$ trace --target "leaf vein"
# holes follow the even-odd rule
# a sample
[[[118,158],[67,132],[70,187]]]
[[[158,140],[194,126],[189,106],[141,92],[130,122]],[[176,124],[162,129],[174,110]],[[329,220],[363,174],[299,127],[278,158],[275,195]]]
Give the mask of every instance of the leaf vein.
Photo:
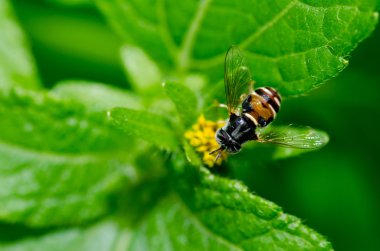
[[[183,209],[185,213],[188,217],[190,219],[192,219],[193,223],[197,226],[200,231],[205,233],[205,235],[209,235],[213,237],[217,240],[231,247],[231,250],[236,250],[236,251],[240,250],[243,251],[243,249],[242,248],[237,246],[233,243],[227,240],[220,237],[220,236],[213,232],[207,227],[198,219],[195,216],[194,218],[195,214],[192,214],[189,210],[187,206],[182,200],[180,197],[176,196],[178,199],[179,203]]]
[[[247,47],[248,45],[252,43],[265,32],[273,26],[295,6],[297,2],[297,0],[292,0],[294,1],[289,2],[289,4],[273,18],[268,22],[264,25],[259,28],[256,32],[251,35],[239,44],[239,47],[243,49]]]
[[[185,70],[189,67],[190,59],[192,51],[197,34],[197,32],[201,26],[203,20],[208,8],[212,1],[213,0],[206,0],[202,1],[199,1],[199,5],[195,15],[190,24],[189,28],[186,33],[183,41],[184,41],[181,47],[181,49],[178,55],[178,68],[179,72],[181,72]]]
[[[166,10],[164,6],[165,0],[159,0],[157,4],[157,10],[160,26],[159,24],[159,29],[164,42],[173,61],[175,62],[176,60],[176,56],[178,53],[178,49],[173,39],[173,37],[168,26],[167,19],[167,15]]]

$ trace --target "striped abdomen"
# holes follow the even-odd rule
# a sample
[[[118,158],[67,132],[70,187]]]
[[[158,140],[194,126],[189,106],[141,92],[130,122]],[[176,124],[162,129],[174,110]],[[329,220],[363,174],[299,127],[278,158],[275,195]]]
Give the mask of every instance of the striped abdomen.
[[[281,98],[278,92],[274,89],[270,87],[263,87],[256,89],[253,93],[249,94],[242,104],[242,113],[253,122],[256,126],[260,127],[264,127],[270,123],[274,119],[280,108]]]

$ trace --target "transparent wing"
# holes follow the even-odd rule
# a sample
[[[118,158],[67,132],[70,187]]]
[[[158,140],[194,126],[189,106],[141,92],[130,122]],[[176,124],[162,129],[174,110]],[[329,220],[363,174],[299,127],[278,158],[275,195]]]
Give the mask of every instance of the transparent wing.
[[[329,140],[328,135],[324,132],[308,127],[290,125],[288,126],[273,126],[272,127],[257,133],[258,135],[258,142],[275,144],[287,147],[303,149],[313,149],[320,148],[327,144]]]
[[[236,46],[231,46],[227,52],[225,58],[224,75],[224,79],[226,99],[226,103],[230,114],[235,113],[237,108],[240,103],[240,96],[247,88],[251,82],[251,75],[249,69],[246,64],[245,60],[240,51]]]

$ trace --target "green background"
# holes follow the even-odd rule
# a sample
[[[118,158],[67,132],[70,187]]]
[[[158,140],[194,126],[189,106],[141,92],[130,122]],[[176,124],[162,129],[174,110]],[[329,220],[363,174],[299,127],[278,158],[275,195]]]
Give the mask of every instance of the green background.
[[[378,150],[380,145],[379,126],[380,110],[379,106],[380,84],[380,30],[378,27],[373,35],[362,43],[351,55],[350,64],[341,74],[307,96],[284,101],[278,119],[284,123],[304,124],[327,131],[330,136],[330,144],[320,151],[303,155],[299,157],[280,161],[253,168],[245,179],[247,185],[261,196],[282,206],[286,212],[297,216],[304,220],[307,225],[328,237],[336,250],[379,250],[380,246],[379,216],[380,206],[380,176]],[[43,84],[51,86],[61,80],[72,79],[84,79],[108,83],[125,88],[130,87],[123,72],[118,50],[122,43],[106,24],[100,14],[91,5],[63,6],[43,1],[12,0],[19,22],[29,38]]]

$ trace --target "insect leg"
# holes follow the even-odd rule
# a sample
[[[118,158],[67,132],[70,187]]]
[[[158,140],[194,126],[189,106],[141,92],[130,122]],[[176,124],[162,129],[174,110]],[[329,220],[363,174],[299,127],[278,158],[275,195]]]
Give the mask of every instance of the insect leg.
[[[224,149],[223,147],[219,147],[219,148],[214,150],[209,153],[211,155],[218,151],[222,152]]]
[[[215,100],[212,105],[207,108],[207,110],[215,108],[219,108],[228,109],[228,106],[225,104],[219,103],[219,102]]]
[[[255,81],[254,80],[250,80],[248,86],[249,84],[249,93],[253,93],[254,91],[254,87]]]
[[[240,97],[240,103],[241,103],[247,98],[248,94],[241,94]]]
[[[216,161],[220,158],[223,151],[222,149],[220,150],[219,151],[219,152],[217,156],[216,157],[214,162],[218,162]]]

